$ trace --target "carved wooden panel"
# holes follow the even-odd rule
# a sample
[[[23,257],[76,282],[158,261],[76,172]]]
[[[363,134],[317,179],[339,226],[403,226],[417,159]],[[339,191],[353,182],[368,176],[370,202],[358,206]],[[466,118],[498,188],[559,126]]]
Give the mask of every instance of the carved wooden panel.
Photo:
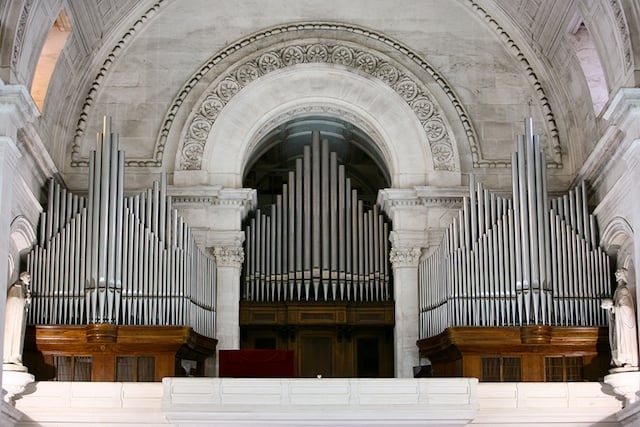
[[[393,377],[393,339],[394,309],[393,302],[378,303],[330,303],[322,302],[301,304],[284,302],[258,303],[242,301],[240,305],[241,348],[246,349],[269,348],[283,350],[293,350],[296,358],[296,374],[301,377],[315,377],[319,375],[326,377]]]
[[[37,380],[45,380],[57,378],[55,357],[66,356],[72,357],[83,356],[90,357],[91,370],[90,381],[117,381],[118,356],[133,357],[154,357],[153,365],[155,372],[154,381],[161,381],[164,376],[182,376],[177,360],[185,359],[201,362],[208,356],[215,354],[216,340],[201,336],[188,327],[144,326],[118,326],[106,324],[80,326],[28,326],[25,342],[24,361],[30,372],[34,374]],[[195,373],[202,372],[202,366],[195,368]]]
[[[528,327],[459,327],[449,328],[435,337],[418,341],[418,345],[421,357],[428,357],[433,365],[434,376],[455,376],[474,377],[489,381],[517,381],[512,378],[514,362],[509,358],[518,358],[520,367],[520,381],[540,382],[545,381],[554,381],[555,376],[560,375],[564,378],[568,376],[575,380],[580,371],[580,380],[597,380],[606,374],[610,359],[607,329],[600,327],[567,327],[532,326]],[[549,357],[559,358],[567,357],[571,360],[562,362],[562,371],[558,374],[551,375],[552,369],[551,363],[559,363]]]

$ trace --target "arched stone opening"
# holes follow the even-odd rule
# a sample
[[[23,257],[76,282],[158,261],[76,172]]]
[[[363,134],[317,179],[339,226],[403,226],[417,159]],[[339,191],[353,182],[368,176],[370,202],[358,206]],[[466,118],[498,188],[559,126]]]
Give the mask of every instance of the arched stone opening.
[[[276,202],[276,195],[281,193],[282,184],[286,182],[289,171],[295,170],[295,160],[303,157],[303,148],[311,142],[313,130],[320,132],[321,138],[328,141],[330,151],[336,153],[337,163],[345,166],[346,177],[350,179],[351,187],[357,190],[360,198],[368,209],[376,203],[378,190],[389,187],[391,182],[390,174],[382,153],[367,132],[348,121],[348,117],[336,117],[337,110],[330,111],[325,109],[316,113],[293,118],[267,132],[256,146],[247,163],[243,178],[243,187],[257,189],[258,207],[263,208]]]
[[[195,182],[237,188],[241,185],[243,174],[261,138],[276,126],[296,117],[323,111],[333,116],[343,118],[367,132],[384,159],[390,174],[392,187],[398,188],[432,184],[457,185],[460,180],[459,166],[452,170],[437,170],[434,166],[434,159],[422,125],[409,105],[393,90],[379,81],[359,75],[329,64],[303,64],[273,72],[253,82],[244,90],[236,94],[219,113],[216,120],[211,126],[204,143],[200,170],[184,169],[183,159],[177,155],[174,176],[176,184]],[[192,126],[183,128],[183,139],[192,131]]]

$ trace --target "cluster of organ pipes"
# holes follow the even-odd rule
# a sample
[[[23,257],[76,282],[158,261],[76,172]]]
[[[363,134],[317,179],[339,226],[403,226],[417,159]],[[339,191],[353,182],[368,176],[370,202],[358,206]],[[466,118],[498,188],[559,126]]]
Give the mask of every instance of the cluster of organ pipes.
[[[302,158],[296,159],[295,171],[290,171],[287,182],[271,207],[268,215],[258,210],[246,227],[245,265],[242,296],[245,301],[383,301],[392,299],[389,263],[389,224],[377,207],[370,211],[364,209],[356,190],[351,188],[351,180],[345,177],[345,165],[338,165],[336,152],[329,152],[329,141],[320,141],[320,132],[313,132],[311,146],[305,145]]]
[[[72,194],[51,179],[49,186],[47,211],[41,214],[39,243],[30,253],[27,261],[32,277],[32,307],[29,320],[31,324],[66,324],[109,323],[121,325],[189,325],[198,333],[208,337],[215,337],[215,313],[216,269],[215,262],[198,248],[189,228],[178,214],[166,192],[166,177],[162,175],[160,183],[154,182],[153,189],[131,196],[124,197],[124,153],[118,149],[118,135],[110,133],[110,118],[105,118],[103,132],[98,138],[97,150],[91,153],[89,171],[89,185],[87,198]]]
[[[547,196],[546,167],[538,136],[533,135],[532,120],[525,121],[525,135],[520,135],[512,159],[513,196],[510,201],[487,190],[471,176],[469,197],[464,197],[462,209],[445,232],[441,245],[431,254],[422,260],[419,269],[420,338],[436,336],[450,326],[515,326],[530,325],[597,326],[606,324],[604,309],[600,309],[600,300],[611,293],[608,257],[597,244],[595,217],[588,212],[585,182],[562,197],[549,200]]]

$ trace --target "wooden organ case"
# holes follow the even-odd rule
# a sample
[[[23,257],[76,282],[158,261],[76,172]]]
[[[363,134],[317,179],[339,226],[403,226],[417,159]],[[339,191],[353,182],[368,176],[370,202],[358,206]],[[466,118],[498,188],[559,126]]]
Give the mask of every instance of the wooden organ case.
[[[32,277],[32,303],[30,308],[24,355],[25,364],[38,380],[101,381],[160,381],[163,376],[203,375],[204,358],[215,355],[215,311],[216,263],[198,248],[190,229],[172,206],[171,198],[167,196],[165,176],[150,189],[137,195],[124,197],[124,153],[118,149],[118,135],[111,133],[109,119],[105,117],[103,133],[98,135],[98,148],[90,154],[88,197],[72,194],[52,180],[49,186],[48,205],[40,220],[40,241],[28,256],[27,264]]]
[[[267,215],[259,210],[248,220],[246,227],[245,260],[240,307],[241,347],[245,349],[269,349],[294,350],[297,377],[393,377],[393,347],[394,305],[388,254],[389,222],[377,208],[365,209],[349,178],[345,177],[345,166],[338,164],[336,153],[330,152],[328,140],[320,140],[320,132],[313,132],[311,144],[304,147],[302,158],[296,159],[295,170],[289,172],[287,180]]]
[[[608,257],[598,245],[596,220],[588,211],[585,182],[565,196],[551,199],[547,197],[546,167],[538,136],[533,135],[532,120],[525,122],[525,135],[520,136],[512,160],[513,191],[511,200],[485,190],[471,175],[469,196],[464,198],[462,209],[446,231],[441,245],[421,261],[419,269],[420,319],[420,337],[418,344],[421,357],[430,359],[435,376],[476,376],[482,381],[572,381],[597,380],[606,374],[610,359],[605,312],[600,307],[601,300],[612,293]]]

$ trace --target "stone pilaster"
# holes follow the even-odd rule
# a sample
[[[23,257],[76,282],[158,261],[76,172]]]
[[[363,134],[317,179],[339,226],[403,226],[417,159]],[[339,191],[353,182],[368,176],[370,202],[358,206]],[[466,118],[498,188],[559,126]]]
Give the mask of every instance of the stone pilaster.
[[[618,265],[630,269],[635,275],[630,277],[629,288],[635,289],[636,301],[640,298],[640,226],[640,188],[637,183],[640,179],[640,88],[622,88],[614,95],[602,117],[609,123],[602,137],[583,166],[580,174],[589,180],[595,191],[598,204],[594,212],[598,219],[599,228],[604,231],[601,235],[601,244],[613,255],[617,257]],[[629,382],[620,375],[609,377],[617,382],[623,381],[627,390],[633,382]],[[640,319],[640,306],[636,304],[636,319]],[[636,391],[640,391],[640,382],[636,382]],[[638,337],[640,341],[640,327]]]
[[[452,217],[459,207],[461,198],[469,190],[459,187],[446,188],[424,187],[415,187],[410,189],[386,189],[379,192],[378,203],[391,219],[393,231],[390,235],[391,248],[390,257],[394,275],[395,327],[395,376],[400,378],[413,377],[413,367],[418,365],[419,355],[417,344],[419,337],[419,318],[418,267],[422,254],[430,248],[439,244],[442,236],[443,230],[448,224],[447,215]]]
[[[14,198],[13,193],[16,183],[15,179],[18,174],[16,166],[20,155],[17,145],[17,137],[18,131],[36,118],[39,114],[37,109],[26,88],[18,85],[6,85],[0,79],[0,277],[4,282],[8,276],[8,264],[10,233],[10,224],[13,216],[12,211]],[[0,298],[0,334],[4,331],[6,297],[6,283],[1,287]],[[0,354],[3,354],[3,339],[0,339]],[[0,383],[5,384],[0,376]]]

